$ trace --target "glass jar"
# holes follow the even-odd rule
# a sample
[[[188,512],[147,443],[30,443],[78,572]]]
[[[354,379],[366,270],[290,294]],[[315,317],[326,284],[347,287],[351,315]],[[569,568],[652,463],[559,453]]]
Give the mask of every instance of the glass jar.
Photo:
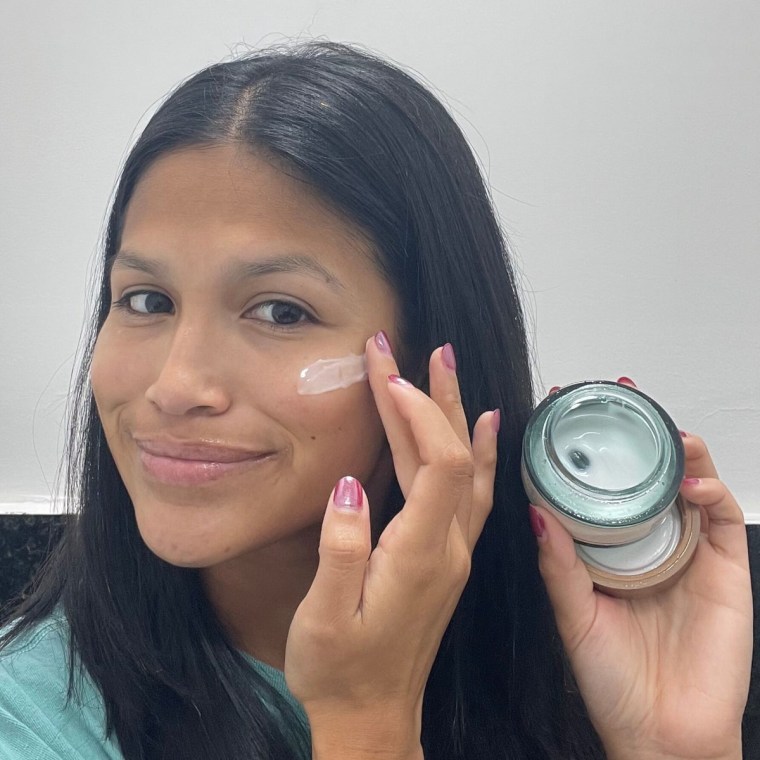
[[[523,439],[522,475],[530,501],[551,511],[574,537],[577,551],[599,589],[618,596],[631,596],[654,591],[674,582],[689,564],[699,537],[699,510],[681,500],[678,493],[684,473],[684,453],[680,433],[671,418],[657,403],[636,388],[608,381],[593,381],[568,385],[545,399],[532,414]]]

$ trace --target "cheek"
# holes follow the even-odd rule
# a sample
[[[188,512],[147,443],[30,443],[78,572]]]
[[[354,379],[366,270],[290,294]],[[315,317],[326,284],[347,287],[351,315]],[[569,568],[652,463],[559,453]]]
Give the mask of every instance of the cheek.
[[[282,414],[287,413],[291,421],[291,429],[300,439],[306,451],[325,466],[327,461],[333,462],[340,467],[355,467],[365,471],[373,462],[385,442],[385,433],[368,383],[364,382],[346,388],[319,395],[299,395],[295,393],[290,396],[287,411],[283,406]],[[358,477],[364,474],[357,470],[353,473]]]
[[[90,370],[90,379],[94,397],[101,417],[116,408],[143,393],[150,383],[151,372],[143,352],[129,350],[128,343],[105,324],[99,335],[94,348]]]

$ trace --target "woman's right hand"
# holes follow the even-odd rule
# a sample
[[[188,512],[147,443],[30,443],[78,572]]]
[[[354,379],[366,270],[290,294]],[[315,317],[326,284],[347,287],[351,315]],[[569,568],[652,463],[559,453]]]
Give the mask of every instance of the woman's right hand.
[[[383,333],[368,341],[366,349],[369,379],[388,438],[398,479],[407,502],[384,530],[375,549],[371,550],[369,508],[366,495],[358,481],[343,478],[333,493],[323,521],[319,565],[313,584],[293,618],[286,647],[285,674],[290,689],[303,705],[311,723],[314,757],[335,760],[386,757],[396,760],[423,757],[420,743],[422,698],[438,647],[468,578],[473,549],[492,506],[499,412],[485,412],[478,420],[471,440],[461,403],[451,346],[437,349],[430,358],[430,397],[401,378]]]

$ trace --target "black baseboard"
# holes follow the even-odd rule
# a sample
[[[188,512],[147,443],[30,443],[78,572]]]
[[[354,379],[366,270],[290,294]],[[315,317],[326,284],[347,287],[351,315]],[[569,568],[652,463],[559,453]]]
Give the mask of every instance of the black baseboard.
[[[67,518],[63,516],[39,515],[0,515],[0,606],[21,595],[30,578],[45,559],[59,538]],[[755,612],[755,649],[752,666],[752,681],[749,699],[744,719],[744,760],[760,760],[760,657],[757,644],[760,640],[760,525],[748,526]]]

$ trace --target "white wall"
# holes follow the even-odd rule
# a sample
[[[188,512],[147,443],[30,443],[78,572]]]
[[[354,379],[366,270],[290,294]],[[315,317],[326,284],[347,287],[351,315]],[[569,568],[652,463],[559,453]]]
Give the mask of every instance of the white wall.
[[[122,2],[5,0],[0,27],[0,272],[1,290],[0,395],[0,503],[3,509],[48,510],[61,440],[61,422],[72,360],[85,310],[87,280],[114,180],[135,128],[169,88],[198,68],[225,57],[240,41],[255,46],[301,35],[362,43],[422,73],[453,108],[482,160],[523,273],[545,387],[586,378],[628,375],[670,410],[682,428],[706,436],[720,468],[752,520],[760,520],[757,442],[760,437],[760,255],[760,103],[760,5],[753,0],[626,0],[452,2],[448,0],[332,1],[156,0]]]

